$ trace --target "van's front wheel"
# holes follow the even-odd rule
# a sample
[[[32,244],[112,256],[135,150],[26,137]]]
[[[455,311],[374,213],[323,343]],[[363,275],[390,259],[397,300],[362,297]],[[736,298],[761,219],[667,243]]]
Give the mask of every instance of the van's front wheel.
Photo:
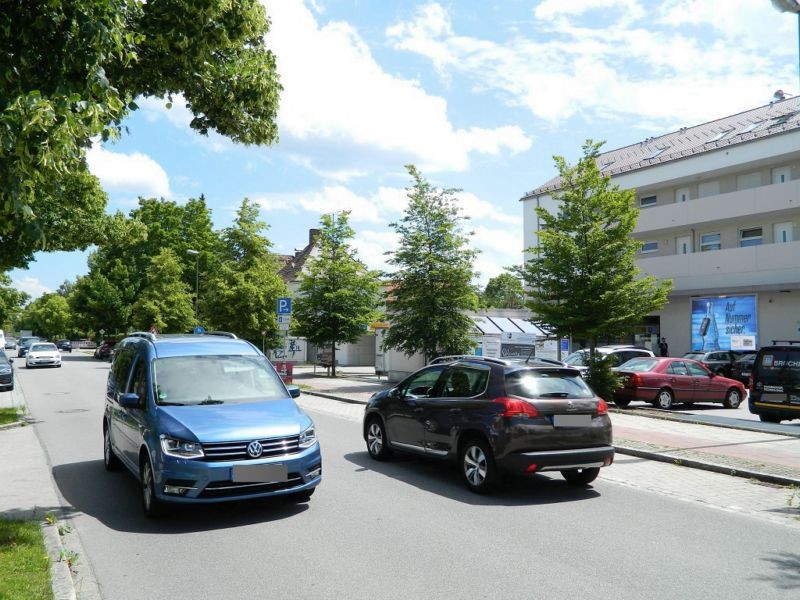
[[[780,423],[781,419],[777,416],[772,414],[760,414],[759,417],[762,422],[769,423]]]

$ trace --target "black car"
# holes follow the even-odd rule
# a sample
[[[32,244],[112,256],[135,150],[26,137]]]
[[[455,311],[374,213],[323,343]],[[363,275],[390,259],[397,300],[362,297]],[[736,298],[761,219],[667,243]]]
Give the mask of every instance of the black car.
[[[758,415],[762,422],[777,423],[783,420],[791,420],[800,418],[800,340],[773,340],[772,345],[761,347],[756,354],[750,380],[749,411]]]
[[[692,352],[684,354],[682,358],[688,358],[702,363],[711,371],[729,378],[733,364],[741,356],[731,351],[712,351],[710,352]]]
[[[569,483],[579,485],[591,483],[599,473],[599,468],[613,463],[612,428],[606,402],[594,394],[576,369],[553,366],[528,366],[506,360],[475,357],[447,364],[430,365],[414,373],[394,387],[374,394],[365,408],[363,434],[370,456],[378,461],[388,459],[395,450],[442,459],[456,460],[467,487],[477,493],[487,493],[498,483],[501,472],[523,475],[558,470]]]
[[[34,336],[28,337],[21,337],[18,344],[18,351],[17,356],[18,358],[25,357],[30,347],[33,343],[42,341],[41,338]]]
[[[0,351],[0,390],[14,390],[13,360],[8,357],[3,351]]]
[[[61,351],[72,352],[72,344],[70,340],[64,339],[56,342],[57,348]]]
[[[739,381],[747,385],[749,381],[756,355],[755,353],[749,353],[741,356],[735,360],[731,367],[730,373],[730,377]]]

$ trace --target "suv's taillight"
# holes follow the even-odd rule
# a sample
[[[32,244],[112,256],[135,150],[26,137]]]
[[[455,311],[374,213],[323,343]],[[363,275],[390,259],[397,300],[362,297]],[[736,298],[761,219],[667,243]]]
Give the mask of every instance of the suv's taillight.
[[[597,414],[600,415],[608,414],[608,405],[604,399],[600,398],[599,397],[597,409]]]
[[[502,404],[504,408],[502,416],[509,417],[514,417],[516,416],[534,418],[539,416],[539,412],[535,406],[524,400],[507,397],[498,397],[493,400],[494,403]]]

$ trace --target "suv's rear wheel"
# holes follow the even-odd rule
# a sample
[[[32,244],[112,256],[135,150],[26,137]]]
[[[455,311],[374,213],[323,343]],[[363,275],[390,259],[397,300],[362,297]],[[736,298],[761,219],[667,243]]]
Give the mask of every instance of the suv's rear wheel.
[[[655,404],[656,407],[666,410],[671,409],[674,401],[674,396],[671,390],[667,388],[662,388],[658,393],[656,397]]]
[[[142,504],[144,512],[147,517],[157,517],[163,513],[163,503],[156,497],[153,471],[151,463],[148,457],[144,457],[141,466],[141,480]]]
[[[569,484],[582,486],[587,485],[594,481],[598,477],[600,470],[599,466],[593,468],[573,469],[560,471],[564,478]]]
[[[781,419],[781,418],[775,415],[771,414],[760,414],[759,417],[762,422],[771,423],[780,423]]]
[[[742,396],[739,390],[735,388],[733,388],[728,391],[724,401],[724,405],[726,408],[735,409],[739,407],[742,400]]]
[[[104,425],[104,465],[106,470],[111,471],[118,470],[121,465],[120,460],[114,452],[111,442],[111,435],[109,425]]]
[[[367,424],[367,437],[366,441],[369,454],[373,459],[381,461],[388,460],[391,455],[391,451],[388,445],[388,440],[383,423],[379,417],[372,417]]]
[[[463,444],[460,455],[461,472],[469,489],[475,493],[484,494],[491,492],[497,484],[498,478],[498,473],[491,448],[488,443],[481,439],[471,438]]]

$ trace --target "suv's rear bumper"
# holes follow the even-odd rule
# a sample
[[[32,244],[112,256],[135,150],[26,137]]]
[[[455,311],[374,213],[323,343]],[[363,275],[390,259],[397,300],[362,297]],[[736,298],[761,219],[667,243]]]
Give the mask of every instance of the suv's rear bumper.
[[[498,461],[498,466],[502,469],[510,472],[523,473],[609,466],[613,462],[615,451],[613,446],[602,446],[602,447],[510,453]]]

